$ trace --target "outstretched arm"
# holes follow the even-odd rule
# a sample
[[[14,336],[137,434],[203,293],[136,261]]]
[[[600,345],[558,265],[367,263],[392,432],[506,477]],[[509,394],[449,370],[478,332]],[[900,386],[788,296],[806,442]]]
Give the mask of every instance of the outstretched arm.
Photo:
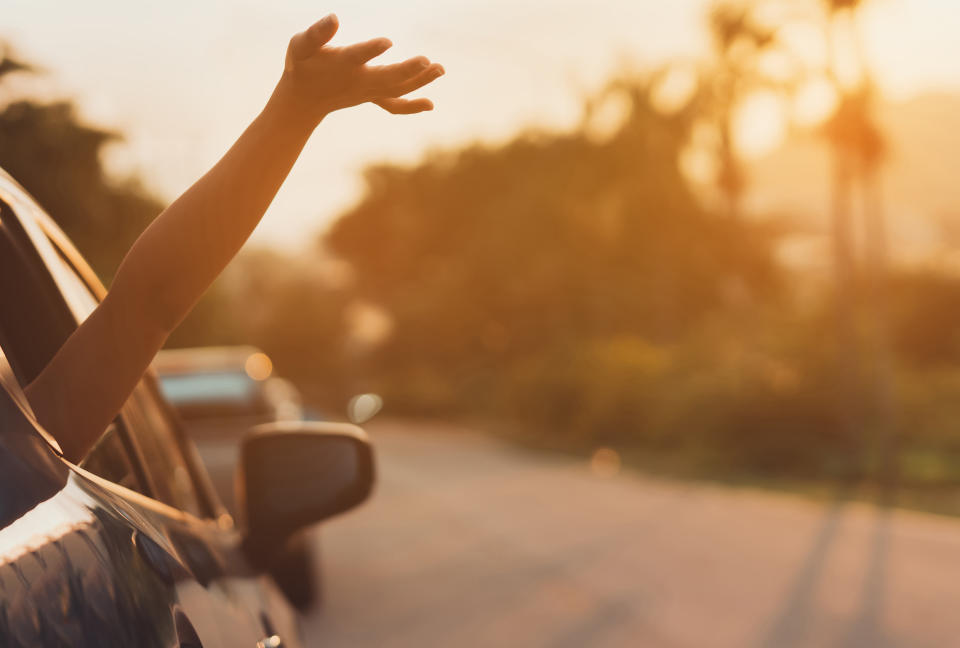
[[[313,130],[329,112],[371,101],[390,112],[408,114],[433,109],[429,100],[401,98],[441,76],[443,68],[421,56],[391,65],[374,66],[367,63],[392,45],[383,38],[338,48],[327,44],[338,28],[337,18],[331,14],[290,40],[283,75],[264,109],[218,163],[153,221],[128,252],[104,301],[72,335],[25,392],[40,422],[58,440],[67,458],[76,461],[82,458],[119,410],[166,339],[251,234],[283,182]]]

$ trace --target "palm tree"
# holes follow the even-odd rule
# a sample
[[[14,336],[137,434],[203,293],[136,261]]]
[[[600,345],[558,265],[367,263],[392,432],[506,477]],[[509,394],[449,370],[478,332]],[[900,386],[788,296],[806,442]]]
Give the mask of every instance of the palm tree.
[[[827,12],[827,40],[830,57],[828,73],[840,97],[836,110],[824,130],[833,151],[834,166],[832,220],[834,258],[837,288],[838,322],[840,329],[840,371],[855,381],[850,406],[857,409],[851,413],[854,419],[859,419],[860,393],[867,390],[871,417],[870,427],[884,477],[891,476],[891,423],[894,413],[892,390],[892,361],[887,341],[887,325],[882,293],[887,272],[888,256],[887,234],[880,194],[880,173],[887,146],[874,114],[876,92],[856,23],[857,13],[865,0],[821,0]],[[853,249],[853,193],[858,185],[861,191],[864,226],[864,263],[862,280],[858,280]],[[871,361],[869,380],[860,380],[854,305],[861,300],[867,320],[864,329],[870,334],[867,343]],[[841,30],[854,57],[858,73],[852,86],[841,81],[837,68],[837,55]]]
[[[769,88],[780,89],[783,84],[766,74],[760,66],[760,60],[765,54],[778,46],[775,30],[756,20],[753,3],[724,1],[713,5],[708,15],[708,22],[712,46],[712,56],[709,64],[701,73],[695,101],[701,113],[707,115],[717,135],[715,156],[718,164],[717,185],[724,199],[726,212],[732,219],[740,216],[742,199],[746,186],[745,173],[735,147],[734,118],[743,101],[758,90]]]

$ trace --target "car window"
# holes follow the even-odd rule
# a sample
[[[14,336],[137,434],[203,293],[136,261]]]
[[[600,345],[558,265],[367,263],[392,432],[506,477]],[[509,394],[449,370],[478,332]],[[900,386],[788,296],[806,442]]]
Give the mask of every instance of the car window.
[[[255,380],[244,371],[229,371],[225,370],[193,373],[161,374],[160,379],[162,391],[168,402],[174,405],[182,418],[187,421],[206,420],[230,420],[239,417],[255,418],[272,417],[271,403],[266,398],[263,382]]]
[[[40,261],[33,252],[16,244],[17,223],[7,205],[0,201],[0,339],[14,373],[20,384],[29,384],[39,373],[66,339],[75,324],[73,317],[62,299],[57,298],[57,290],[49,275],[40,270]]]
[[[200,498],[173,432],[171,421],[152,395],[146,378],[141,380],[121,411],[121,418],[138,449],[156,499],[182,510],[200,516],[203,511]],[[57,255],[56,259],[48,259],[48,264],[57,266],[58,283],[73,303],[90,312],[96,307],[97,301],[90,288],[78,275],[61,248],[48,238]],[[108,476],[113,470],[122,474],[121,455],[126,455],[121,435],[108,430],[102,443],[96,444],[84,461],[91,471],[112,481],[117,481],[118,475]],[[102,470],[109,474],[103,474],[97,471]],[[132,464],[128,456],[127,465]]]
[[[246,373],[222,371],[176,374],[169,374],[161,377],[161,384],[164,395],[175,405],[212,402],[245,403],[251,401],[256,395],[257,384]]]
[[[123,410],[125,416],[129,422],[131,431],[139,446],[147,471],[154,486],[156,498],[170,505],[198,516],[204,516],[204,508],[187,463],[183,455],[171,422],[147,382],[150,378],[146,378],[138,384]]]
[[[80,322],[90,315],[98,305],[99,301],[93,294],[89,286],[80,278],[62,250],[46,237],[56,254],[55,258],[48,260],[48,266],[55,275],[58,284],[66,300],[79,315]]]
[[[70,326],[66,318],[56,321],[55,303],[42,296],[50,292],[50,287],[36,281],[28,256],[14,243],[5,228],[0,233],[0,271],[5,274],[0,286],[0,345],[21,371],[13,373],[21,385],[26,383],[25,375],[36,374],[38,361],[47,362],[68,334]],[[118,433],[116,424],[112,424],[80,465],[91,472],[125,487],[145,493],[146,489],[131,460],[122,436]],[[97,302],[88,294],[84,296],[80,286],[74,286],[74,302],[92,311]]]
[[[32,231],[26,232],[5,203],[0,202],[4,217],[0,221],[0,331],[0,338],[21,384],[28,384],[55,353],[76,326],[96,308],[98,302],[91,288],[80,277],[61,248],[29,222],[21,223]],[[120,417],[109,427],[79,465],[97,475],[191,513],[200,514],[199,498],[177,443],[172,438],[169,421],[151,396],[149,386],[142,382],[122,409]],[[16,203],[23,219],[30,219],[30,207]],[[37,249],[15,244],[15,240],[23,241],[26,235]],[[48,277],[38,269],[44,267],[50,272]]]
[[[23,236],[27,237],[41,259],[60,292],[60,296],[75,316],[78,321],[83,321],[95,308],[98,302],[87,285],[77,275],[63,252],[40,227],[38,219],[45,218],[41,209],[36,204],[22,196],[14,196],[12,207],[21,218],[18,222],[22,229]]]
[[[119,485],[138,492],[144,493],[145,489],[139,480],[128,450],[116,423],[111,424],[84,459],[78,465],[92,473]]]
[[[8,355],[21,384],[28,384],[49,361],[70,334],[98,305],[102,287],[91,285],[58,242],[63,239],[59,232],[51,233],[44,223],[49,220],[33,202],[23,196],[11,195],[9,204],[0,199],[0,242],[20,254],[18,267],[6,268],[9,255],[0,247],[0,304],[12,304],[14,308],[0,308],[0,343],[11,337],[4,332],[3,319],[14,320],[17,338],[11,346],[29,362],[20,363],[9,350]],[[174,424],[148,374],[137,387],[122,409],[119,416],[81,463],[83,467],[98,475],[193,514],[216,513],[216,503],[202,496],[196,485],[206,477],[199,470],[192,472],[174,432]],[[12,232],[3,231],[8,224]]]

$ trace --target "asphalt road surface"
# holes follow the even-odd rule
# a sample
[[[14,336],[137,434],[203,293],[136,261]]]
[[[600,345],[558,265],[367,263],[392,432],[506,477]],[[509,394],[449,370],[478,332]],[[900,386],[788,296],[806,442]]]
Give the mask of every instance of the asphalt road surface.
[[[367,427],[378,448],[380,478],[373,499],[358,510],[321,527],[325,605],[304,621],[311,646],[379,647],[606,646],[791,648],[795,646],[872,647],[960,646],[960,520],[847,503],[817,504],[794,496],[661,481],[636,475],[596,476],[585,463],[523,451],[458,428],[382,420]],[[205,449],[217,477],[232,469],[230,452]]]

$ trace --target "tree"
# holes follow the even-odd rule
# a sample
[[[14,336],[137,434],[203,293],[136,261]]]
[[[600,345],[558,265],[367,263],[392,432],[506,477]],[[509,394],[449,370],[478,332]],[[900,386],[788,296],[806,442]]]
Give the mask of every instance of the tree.
[[[880,194],[880,172],[887,150],[885,139],[875,117],[875,86],[865,54],[857,23],[857,14],[864,0],[821,0],[827,12],[828,74],[836,89],[839,99],[836,109],[823,130],[832,148],[834,161],[832,210],[834,258],[837,289],[837,310],[841,359],[840,371],[855,381],[851,393],[852,425],[870,426],[885,478],[892,472],[891,430],[894,415],[892,358],[889,346],[888,314],[884,303],[888,260],[887,234]],[[858,184],[861,190],[864,225],[864,272],[861,278],[856,270],[853,229],[853,193]],[[838,69],[838,53],[844,45],[853,55],[857,74],[852,82],[842,81]],[[865,329],[869,336],[865,341],[870,361],[865,377],[858,356],[857,328]],[[859,304],[864,308],[865,325],[858,327],[855,308]],[[868,419],[856,421],[863,405],[867,408]],[[863,391],[867,401],[861,404]]]
[[[736,148],[734,125],[737,112],[746,100],[759,90],[768,89],[782,90],[790,86],[790,79],[776,78],[764,69],[762,63],[765,56],[780,48],[776,30],[760,22],[756,16],[755,6],[749,3],[725,1],[713,4],[707,16],[711,40],[711,56],[700,71],[697,90],[694,99],[699,117],[711,125],[716,134],[715,155],[718,169],[717,184],[724,201],[727,215],[734,219],[741,215],[741,204],[746,185],[745,173]]]
[[[17,72],[24,72],[33,71],[33,67],[26,63],[17,59],[11,52],[12,49],[0,42],[0,81],[5,76]]]
[[[623,336],[644,338],[663,345],[675,342],[711,312],[723,308],[726,287],[733,279],[761,298],[776,292],[777,277],[765,234],[756,228],[708,213],[696,202],[677,164],[688,137],[690,114],[663,115],[653,105],[648,81],[624,78],[606,90],[622,97],[630,109],[621,127],[609,140],[595,141],[584,128],[568,134],[522,136],[500,148],[471,147],[453,154],[432,156],[413,168],[381,166],[368,169],[365,198],[334,225],[326,239],[329,248],[352,265],[359,295],[387,309],[394,321],[393,336],[378,353],[379,366],[409,384],[418,375],[436,392],[447,390],[457,406],[484,393],[518,366],[594,340]]]
[[[123,255],[143,228],[161,209],[161,204],[134,179],[118,180],[108,177],[102,165],[101,154],[105,145],[120,138],[117,133],[83,124],[70,102],[38,103],[32,100],[0,101],[0,165],[28,190],[58,223],[75,243],[101,277],[110,278]],[[0,93],[4,76],[15,73],[31,73],[33,68],[5,51],[0,62]]]

